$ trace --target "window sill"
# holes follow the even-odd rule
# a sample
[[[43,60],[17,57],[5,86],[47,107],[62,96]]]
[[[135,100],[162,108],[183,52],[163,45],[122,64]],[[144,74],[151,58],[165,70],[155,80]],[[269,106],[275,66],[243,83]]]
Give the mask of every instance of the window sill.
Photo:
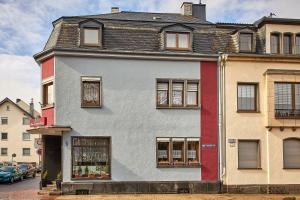
[[[236,168],[239,170],[262,170],[262,168]]]
[[[250,110],[237,110],[237,113],[258,113],[256,114],[261,113],[260,111]]]
[[[0,155],[3,156],[9,156],[7,155]]]
[[[22,139],[24,140],[22,141],[33,141],[31,139],[27,140]]]
[[[95,178],[83,177],[81,178],[71,178],[72,181],[106,181],[111,180],[110,176],[109,178]]]
[[[81,105],[81,108],[102,108],[102,106],[85,106]]]
[[[182,107],[178,106],[171,106],[173,107],[165,106],[156,106],[156,109],[186,109],[199,110],[202,108],[198,106],[197,107],[195,106],[196,107],[190,106],[184,106],[186,107],[180,106]]]
[[[44,110],[52,108],[54,108],[54,103],[52,104],[43,105],[41,109]]]
[[[1,139],[1,141],[8,141],[8,139]]]
[[[182,165],[177,164],[179,165],[157,165],[157,168],[200,168],[201,166],[200,162],[199,164],[188,165],[184,165],[184,164]]]
[[[283,168],[283,170],[300,170],[300,168]]]

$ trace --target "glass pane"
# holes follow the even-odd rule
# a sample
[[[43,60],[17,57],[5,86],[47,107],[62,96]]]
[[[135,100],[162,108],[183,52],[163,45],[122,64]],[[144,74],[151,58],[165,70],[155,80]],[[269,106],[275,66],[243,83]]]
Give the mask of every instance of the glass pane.
[[[159,105],[168,105],[168,91],[158,91],[157,94],[157,101]]]
[[[296,110],[300,110],[300,84],[295,84],[295,108]]]
[[[158,164],[169,164],[169,142],[158,142],[158,153],[157,151]]]
[[[186,34],[178,34],[178,46],[179,44],[178,48],[189,48],[189,43],[188,38],[189,40],[188,34],[184,33]]]
[[[258,168],[259,166],[259,160],[258,154],[259,156],[258,146],[258,142],[256,141],[239,141],[238,148],[238,156],[239,160],[238,161],[239,168]]]
[[[284,38],[284,53],[286,54],[290,54],[291,52],[291,36],[289,35],[285,35]]]
[[[271,53],[277,54],[278,52],[279,54],[279,35],[271,35]]]
[[[296,36],[296,43],[295,44],[296,54],[300,54],[300,36]]]
[[[182,83],[173,83],[172,88],[173,88],[172,97],[172,103],[175,105],[183,105],[183,90],[184,84]]]
[[[197,105],[198,104],[197,101],[198,97],[198,93],[196,92],[187,92],[187,105]]]
[[[54,103],[53,94],[53,84],[51,84],[47,86],[49,88],[47,90],[48,93],[47,96],[48,94],[47,98],[48,96],[48,100],[47,104],[53,104]]]
[[[191,164],[198,164],[199,162],[199,141],[188,141],[188,150],[187,155],[188,163]]]
[[[252,51],[252,34],[247,34],[243,33],[245,34],[240,34],[240,51]]]
[[[167,39],[166,44],[169,49],[170,48],[176,48],[176,34],[172,33],[167,33],[166,36],[166,41]]]
[[[100,83],[98,82],[83,82],[83,101],[84,105],[100,105]]]
[[[292,109],[292,86],[291,84],[283,83],[275,83],[275,109]]]
[[[184,162],[184,141],[173,141],[173,152],[172,150],[173,161],[174,165],[179,164],[183,164]]]
[[[255,96],[255,85],[238,85],[238,110],[255,110],[255,105],[256,101]]]
[[[95,179],[108,179],[110,176],[110,169],[109,142],[109,138],[73,138],[72,157],[73,162],[73,166],[72,177],[82,179],[82,178]],[[74,147],[74,144],[79,145]]]
[[[95,45],[99,44],[99,30],[97,29],[84,29],[84,43],[87,44],[97,44]]]

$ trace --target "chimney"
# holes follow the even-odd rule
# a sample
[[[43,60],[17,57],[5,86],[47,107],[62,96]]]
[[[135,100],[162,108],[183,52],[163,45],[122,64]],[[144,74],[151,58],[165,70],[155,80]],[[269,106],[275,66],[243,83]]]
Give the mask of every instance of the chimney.
[[[22,100],[18,98],[17,100],[16,98],[16,103],[18,103]]]
[[[34,116],[34,107],[33,98],[32,98],[30,103],[30,107],[29,110],[31,115]]]
[[[191,2],[183,2],[181,6],[181,14],[187,16],[192,16],[192,11],[193,3]]]
[[[191,2],[184,2],[181,7],[181,11],[183,15],[189,16],[193,16],[198,18],[204,21],[206,21],[206,5],[201,3],[201,0],[198,4],[194,4]]]
[[[119,13],[119,7],[111,7],[111,13]]]

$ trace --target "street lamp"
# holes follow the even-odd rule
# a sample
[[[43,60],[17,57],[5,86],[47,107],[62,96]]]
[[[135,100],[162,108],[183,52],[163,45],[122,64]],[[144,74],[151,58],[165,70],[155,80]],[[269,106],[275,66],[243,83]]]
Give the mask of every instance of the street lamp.
[[[12,166],[13,164],[13,160],[15,156],[16,158],[16,154],[14,152],[12,155]]]

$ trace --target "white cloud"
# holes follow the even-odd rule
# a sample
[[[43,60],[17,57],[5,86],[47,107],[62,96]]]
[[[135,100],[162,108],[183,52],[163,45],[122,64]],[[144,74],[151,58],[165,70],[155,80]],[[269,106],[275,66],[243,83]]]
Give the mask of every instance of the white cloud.
[[[0,101],[6,97],[8,97],[15,102],[15,99],[20,98],[24,100],[25,102],[29,103],[32,97],[34,100],[36,108],[39,108],[40,94],[40,70],[38,66],[32,57],[28,56],[20,56],[14,55],[0,54]]]

